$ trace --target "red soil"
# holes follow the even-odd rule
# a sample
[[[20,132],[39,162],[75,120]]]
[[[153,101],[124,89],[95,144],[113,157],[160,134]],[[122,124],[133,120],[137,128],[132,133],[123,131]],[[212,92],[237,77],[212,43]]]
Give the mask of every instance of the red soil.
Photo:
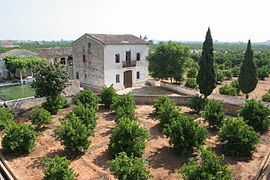
[[[7,160],[9,166],[20,180],[38,180],[43,178],[44,169],[41,163],[42,158],[45,156],[53,157],[57,155],[62,156],[67,156],[72,162],[70,166],[80,175],[77,179],[79,180],[102,179],[110,180],[115,179],[108,169],[109,168],[107,162],[109,159],[107,150],[110,136],[115,125],[114,121],[115,117],[115,114],[108,110],[102,109],[97,113],[99,118],[94,137],[89,138],[92,142],[86,153],[78,157],[75,157],[65,151],[59,142],[55,140],[55,134],[53,133],[53,129],[60,124],[59,119],[63,118],[66,113],[72,109],[72,107],[60,111],[57,115],[53,116],[53,124],[48,125],[44,130],[42,135],[38,137],[36,146],[32,152],[26,156],[16,157],[10,155],[4,154]],[[153,113],[153,106],[146,105],[142,105],[137,107],[136,112],[142,126],[148,128],[151,134],[151,137],[147,143],[146,151],[143,157],[149,170],[154,176],[153,180],[167,180],[179,179],[180,175],[177,171],[187,160],[187,157],[182,157],[175,154],[172,149],[167,138],[158,130],[158,121]],[[252,179],[255,175],[268,149],[268,144],[270,140],[270,135],[269,132],[261,136],[261,142],[257,147],[257,151],[253,154],[252,159],[226,157],[225,162],[231,164],[229,168],[233,170],[236,179]],[[213,150],[220,155],[220,149],[216,140],[217,131],[209,130],[209,136],[206,141],[206,144],[213,147]],[[28,123],[29,111],[16,119],[19,122]],[[182,111],[188,114],[191,114],[190,109],[182,106]],[[202,120],[199,116],[198,120]]]

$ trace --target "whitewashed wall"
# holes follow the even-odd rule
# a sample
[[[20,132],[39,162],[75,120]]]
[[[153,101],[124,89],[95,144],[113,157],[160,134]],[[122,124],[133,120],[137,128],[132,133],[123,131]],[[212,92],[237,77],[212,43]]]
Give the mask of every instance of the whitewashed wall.
[[[128,70],[132,70],[132,81],[133,85],[131,86],[140,86],[144,84],[147,80],[148,78],[148,60],[147,62],[146,58],[148,55],[149,49],[147,45],[106,45],[108,46],[104,46],[104,77],[105,81],[104,82],[106,86],[111,86],[109,85],[113,84],[114,88],[118,90],[123,89],[124,87],[124,72]],[[131,51],[131,61],[132,61],[136,60],[136,54],[140,52],[140,57],[141,55],[140,61],[136,61],[136,66],[134,67],[127,67],[123,68],[122,66],[122,62],[127,60],[126,59],[126,51]],[[120,63],[116,63],[115,60],[115,54],[120,54]],[[120,74],[120,83],[116,83],[116,74]],[[140,73],[140,79],[135,78],[138,70]]]

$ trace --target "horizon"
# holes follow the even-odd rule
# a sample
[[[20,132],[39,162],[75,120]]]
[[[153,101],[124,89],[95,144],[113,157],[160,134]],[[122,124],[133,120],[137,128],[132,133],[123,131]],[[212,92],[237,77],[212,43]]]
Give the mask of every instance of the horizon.
[[[75,40],[85,33],[114,34],[132,34],[138,37],[146,35],[150,40],[166,41],[170,40],[177,41],[196,41],[200,42],[204,41],[205,35],[208,27],[210,27],[212,35],[213,41],[224,42],[247,42],[249,38],[253,42],[264,42],[270,40],[270,27],[268,24],[268,8],[270,3],[266,0],[262,0],[255,2],[251,0],[241,0],[235,1],[231,0],[223,1],[206,0],[206,1],[195,0],[187,1],[171,0],[167,2],[150,0],[146,1],[141,0],[131,3],[124,0],[117,0],[113,1],[105,0],[77,0],[76,2],[71,0],[22,0],[3,0],[0,11],[7,16],[1,21],[2,26],[0,30],[0,39],[7,40],[25,40],[40,41],[44,40],[48,41],[66,39],[71,40]]]

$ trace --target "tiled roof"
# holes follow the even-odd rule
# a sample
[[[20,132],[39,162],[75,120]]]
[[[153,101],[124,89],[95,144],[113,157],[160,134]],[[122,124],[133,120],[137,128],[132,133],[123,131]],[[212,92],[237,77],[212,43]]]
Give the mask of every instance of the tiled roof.
[[[29,50],[23,49],[13,49],[4,53],[1,53],[0,56],[0,60],[8,56],[24,57],[33,56],[37,56],[37,53],[33,52]]]
[[[148,44],[148,42],[141,39],[133,35],[129,34],[120,35],[104,34],[86,34],[89,36],[107,45],[112,44]]]
[[[53,48],[45,48],[37,50],[38,56],[39,56],[43,58],[50,58],[63,57],[72,56],[72,47],[57,47]]]

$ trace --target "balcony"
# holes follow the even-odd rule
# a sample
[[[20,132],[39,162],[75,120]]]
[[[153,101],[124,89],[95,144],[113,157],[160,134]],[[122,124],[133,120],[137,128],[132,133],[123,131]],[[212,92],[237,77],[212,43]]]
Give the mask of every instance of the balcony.
[[[136,66],[136,60],[132,61],[123,61],[122,63],[122,67],[132,67]]]

